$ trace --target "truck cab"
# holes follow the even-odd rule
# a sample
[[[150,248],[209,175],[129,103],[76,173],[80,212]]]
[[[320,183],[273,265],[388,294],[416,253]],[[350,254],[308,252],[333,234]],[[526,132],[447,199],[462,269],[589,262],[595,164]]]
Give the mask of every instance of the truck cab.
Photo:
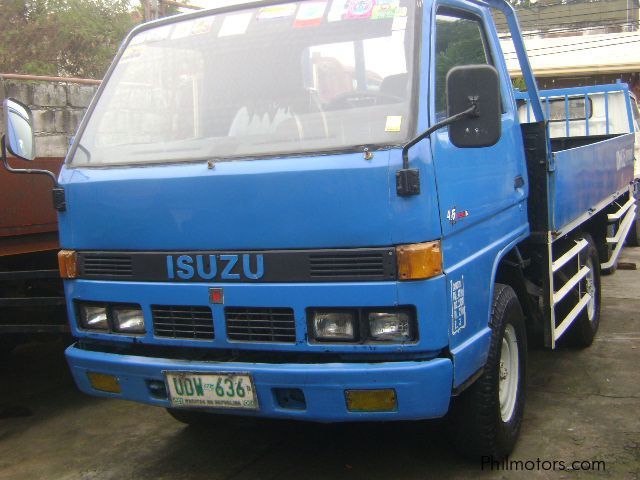
[[[584,347],[594,339],[599,317],[599,262],[588,227],[577,238],[574,230],[592,217],[609,214],[608,205],[628,193],[627,136],[612,138],[596,152],[620,157],[619,173],[556,215],[548,131],[513,9],[506,1],[386,0],[372,2],[336,0],[260,3],[201,12],[157,21],[136,28],[126,39],[80,127],[59,178],[67,206],[59,212],[62,272],[71,327],[77,341],[66,354],[78,388],[92,395],[132,400],[167,408],[173,416],[188,423],[202,423],[204,416],[230,414],[328,422],[423,419],[448,416],[456,445],[470,454],[503,457],[513,450],[522,419],[526,376],[527,331],[543,326],[549,347],[575,324]],[[528,127],[522,123],[489,6],[500,9],[508,18],[528,84],[534,119]],[[635,215],[635,206],[616,217]],[[554,287],[561,273],[567,284]],[[600,202],[592,211],[588,206],[594,197]]]

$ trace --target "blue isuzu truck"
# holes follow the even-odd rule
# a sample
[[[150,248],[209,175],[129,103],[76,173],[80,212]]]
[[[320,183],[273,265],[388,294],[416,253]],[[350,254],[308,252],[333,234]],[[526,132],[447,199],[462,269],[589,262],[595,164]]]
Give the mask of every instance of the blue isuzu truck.
[[[524,409],[528,342],[538,340],[551,348],[565,340],[586,348],[592,342],[600,321],[600,270],[612,270],[627,232],[636,225],[633,191],[633,135],[606,130],[600,135],[589,135],[591,90],[562,93],[551,117],[549,98],[538,92],[513,10],[506,1],[424,0],[315,0],[295,2],[262,2],[177,16],[139,26],[126,38],[81,125],[54,188],[54,203],[59,212],[61,251],[59,256],[74,343],[66,356],[78,387],[88,394],[136,401],[166,408],[177,419],[194,425],[229,414],[326,422],[425,419],[446,416],[457,446],[470,455],[506,456],[515,445]],[[5,101],[8,152],[24,159],[32,158],[29,109],[13,100]],[[491,15],[495,10],[507,17],[528,90],[515,96]],[[587,127],[583,134],[551,139],[548,123],[560,121]]]

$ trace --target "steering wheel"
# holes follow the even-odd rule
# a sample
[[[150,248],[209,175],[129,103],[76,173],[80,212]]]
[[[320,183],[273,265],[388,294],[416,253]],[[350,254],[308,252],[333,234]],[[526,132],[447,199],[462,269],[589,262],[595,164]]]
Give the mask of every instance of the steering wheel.
[[[339,95],[329,102],[326,106],[326,110],[335,110],[375,106],[402,102],[403,98],[392,95],[373,91],[351,91]]]

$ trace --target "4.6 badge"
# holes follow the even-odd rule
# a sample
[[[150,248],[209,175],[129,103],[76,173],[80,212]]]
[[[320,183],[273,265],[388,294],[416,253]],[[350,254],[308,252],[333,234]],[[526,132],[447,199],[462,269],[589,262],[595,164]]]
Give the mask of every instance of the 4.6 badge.
[[[463,219],[469,216],[469,212],[468,210],[458,211],[456,207],[453,208],[448,210],[447,213],[447,219],[451,224],[452,225],[456,224],[459,220]]]

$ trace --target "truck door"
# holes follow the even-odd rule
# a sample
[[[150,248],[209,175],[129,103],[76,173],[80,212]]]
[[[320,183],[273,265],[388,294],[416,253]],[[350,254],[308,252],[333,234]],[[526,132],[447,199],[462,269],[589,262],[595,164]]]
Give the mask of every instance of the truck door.
[[[443,243],[444,266],[447,277],[447,294],[451,318],[449,333],[451,349],[455,359],[454,380],[457,386],[484,365],[490,333],[488,326],[493,274],[500,251],[528,233],[526,202],[527,193],[526,172],[521,134],[509,79],[490,15],[486,10],[449,1],[437,7],[431,30],[434,34],[431,53],[431,124],[446,118],[446,75],[454,66],[476,64],[493,64],[501,76],[502,104],[502,133],[497,145],[485,148],[457,148],[450,143],[447,129],[441,129],[432,138],[431,146],[435,165]]]

